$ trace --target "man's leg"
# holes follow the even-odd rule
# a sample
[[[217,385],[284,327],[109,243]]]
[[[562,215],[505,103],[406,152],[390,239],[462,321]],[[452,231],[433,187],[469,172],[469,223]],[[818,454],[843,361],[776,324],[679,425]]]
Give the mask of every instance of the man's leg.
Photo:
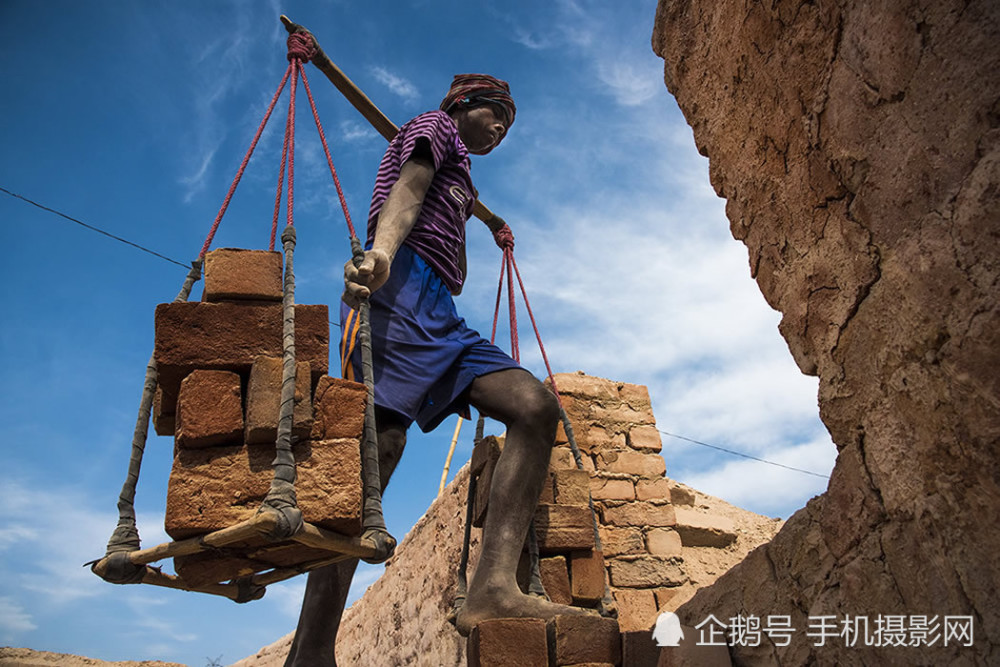
[[[311,571],[308,576],[305,594],[297,628],[285,666],[336,665],[335,652],[336,637],[353,575],[358,564],[358,559],[352,558],[330,566]],[[406,428],[396,413],[377,409],[376,414],[379,448],[379,470],[383,492],[401,456],[406,443]]]
[[[477,623],[490,618],[513,617],[550,618],[560,614],[587,613],[580,609],[555,604],[521,593],[516,581],[516,569],[547,473],[559,415],[559,407],[554,395],[529,373],[521,369],[509,369],[480,376],[470,385],[470,402],[484,414],[505,424],[507,429],[503,451],[494,471],[480,559],[468,592],[468,596],[455,621],[460,633],[468,634]]]

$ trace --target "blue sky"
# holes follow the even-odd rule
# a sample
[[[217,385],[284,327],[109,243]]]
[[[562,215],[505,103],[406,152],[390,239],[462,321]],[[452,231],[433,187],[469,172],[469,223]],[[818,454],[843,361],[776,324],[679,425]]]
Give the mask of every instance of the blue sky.
[[[800,375],[776,329],[779,316],[767,306],[749,275],[746,250],[730,236],[723,203],[709,186],[707,161],[697,154],[690,130],[662,82],[662,62],[650,50],[655,0],[516,2],[383,1],[37,2],[6,0],[0,4],[0,186],[185,263],[195,258],[257,124],[286,66],[281,12],[314,30],[330,57],[398,124],[437,105],[454,73],[485,71],[510,81],[518,107],[517,123],[501,147],[472,164],[482,200],[511,224],[517,239],[517,256],[553,367],[649,385],[659,429],[828,475],[836,454],[816,411],[816,380]],[[272,586],[264,600],[242,607],[223,599],[140,586],[116,587],[98,580],[81,564],[101,555],[116,520],[115,502],[124,474],[145,365],[152,348],[154,306],[175,297],[185,270],[0,193],[0,226],[8,253],[2,269],[6,309],[0,323],[0,430],[5,458],[0,483],[7,510],[0,515],[0,643],[112,659],[163,659],[198,665],[233,662],[293,629],[304,580]],[[297,302],[336,304],[348,247],[346,230],[310,117],[299,116],[296,172]],[[757,512],[785,518],[826,487],[826,480],[732,456],[664,436],[668,476]],[[308,72],[354,220],[362,222],[384,142],[312,67]],[[213,246],[267,247],[283,115],[272,120]],[[388,527],[400,540],[435,496],[454,421],[425,436],[415,432],[385,502]],[[475,327],[489,331],[500,255],[483,225],[469,222],[470,277],[458,308]],[[136,501],[144,547],[164,541],[162,521],[172,442],[151,436]],[[521,359],[538,374],[544,371],[524,329]],[[378,576],[380,567],[360,569],[355,596]],[[463,433],[453,472],[469,457],[471,428]]]

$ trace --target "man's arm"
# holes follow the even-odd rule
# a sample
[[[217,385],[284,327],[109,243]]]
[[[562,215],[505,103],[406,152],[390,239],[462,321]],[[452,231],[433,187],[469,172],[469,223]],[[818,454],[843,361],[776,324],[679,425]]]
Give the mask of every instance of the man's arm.
[[[346,263],[344,269],[345,290],[342,299],[353,308],[357,308],[361,301],[384,284],[388,278],[391,264],[398,249],[413,228],[435,173],[434,164],[428,159],[415,156],[406,161],[401,168],[399,178],[393,186],[380,211],[373,247],[365,253],[365,258],[359,267],[355,267],[351,260]]]

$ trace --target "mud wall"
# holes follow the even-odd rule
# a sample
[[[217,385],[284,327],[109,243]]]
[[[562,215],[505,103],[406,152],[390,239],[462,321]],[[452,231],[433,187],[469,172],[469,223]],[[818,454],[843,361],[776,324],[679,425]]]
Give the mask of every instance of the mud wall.
[[[712,613],[717,617],[788,615],[797,630],[784,648],[764,636],[759,647],[732,646],[733,659],[743,664],[870,663],[996,664],[1000,659],[1000,613],[997,600],[1000,571],[1000,537],[994,527],[1000,508],[1000,258],[1000,5],[990,0],[925,2],[660,0],[652,44],[665,63],[665,81],[693,129],[699,151],[709,158],[711,182],[726,204],[733,235],[747,246],[751,272],[768,302],[783,314],[780,330],[802,372],[820,377],[819,411],[840,452],[828,491],[791,518],[775,539],[679,610],[683,620],[693,625]],[[845,618],[903,616],[907,643],[921,643],[911,627],[918,616],[971,616],[974,645],[955,638],[928,646],[851,646],[840,636],[820,647],[807,633],[811,617]]]

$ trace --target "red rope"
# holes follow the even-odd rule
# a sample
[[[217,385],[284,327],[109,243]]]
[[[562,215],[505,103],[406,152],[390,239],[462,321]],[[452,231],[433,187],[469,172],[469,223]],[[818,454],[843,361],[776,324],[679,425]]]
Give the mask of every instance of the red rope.
[[[283,189],[283,181],[286,168],[288,151],[288,118],[286,118],[286,125],[278,180],[273,215],[269,247],[269,251],[274,251],[277,233],[278,220]]]
[[[561,405],[561,400],[550,364],[542,342],[538,327],[529,303],[523,281],[513,257],[513,253],[511,250],[510,255],[510,261],[517,278],[529,317],[533,327],[539,347],[552,387],[553,392]]]
[[[298,75],[301,70],[301,61],[297,58],[293,58],[291,36],[289,40],[289,54],[290,66],[293,70],[293,74],[290,89],[288,120],[286,134],[286,139],[288,146],[288,177],[287,200],[287,225],[293,225],[294,181],[295,128],[295,105]]]
[[[335,185],[345,218],[346,223],[351,237],[356,235],[347,204],[331,155],[318,113],[304,69],[301,71],[302,79],[307,95],[323,148],[327,159],[329,168]]]
[[[221,222],[221,220],[229,205],[236,188],[239,183],[268,120],[285,85],[292,70],[292,66],[290,64],[275,94],[272,99],[233,181],[199,254],[199,258],[203,258],[208,250]]]
[[[508,287],[508,300],[511,344],[512,356],[515,361],[520,364],[518,332],[515,296],[513,285],[513,253],[512,248],[505,248],[504,253],[508,269],[507,273]]]
[[[501,258],[500,276],[498,285],[495,309],[490,342],[495,344],[496,333],[499,317],[502,292],[506,265],[506,254],[504,253]]]

